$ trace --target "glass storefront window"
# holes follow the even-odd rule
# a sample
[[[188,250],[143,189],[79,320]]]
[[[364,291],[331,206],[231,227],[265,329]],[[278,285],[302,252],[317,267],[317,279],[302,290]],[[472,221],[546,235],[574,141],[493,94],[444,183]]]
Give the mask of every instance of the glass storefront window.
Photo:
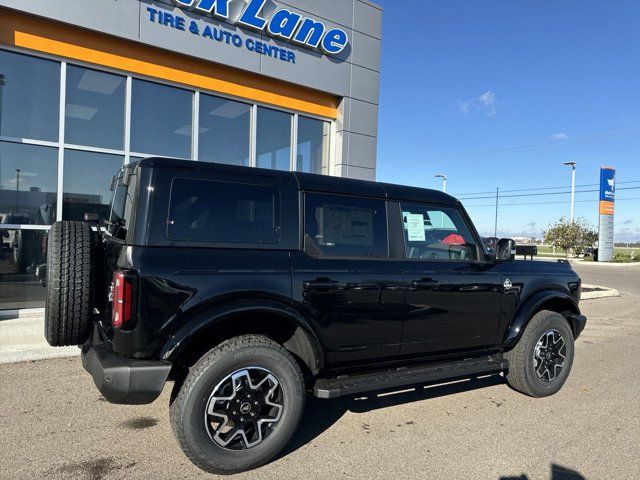
[[[328,174],[329,162],[329,150],[330,126],[329,122],[298,116],[298,122],[297,153],[296,170],[302,172],[320,174]]]
[[[63,220],[83,220],[85,213],[95,213],[106,219],[109,218],[109,206],[112,194],[109,188],[111,179],[124,164],[124,156],[70,150],[65,150],[63,186],[64,184],[63,205]]]
[[[291,123],[292,115],[290,114],[266,108],[259,107],[257,119],[257,149],[256,154],[258,167],[263,168],[289,171],[291,158]]]
[[[244,166],[253,165],[253,159],[258,167],[288,171],[293,167],[298,171],[328,174],[331,145],[331,123],[249,103],[223,98],[214,93],[199,93],[184,87],[168,85],[68,63],[0,49],[0,263],[0,309],[43,307],[45,290],[39,285],[45,274],[46,244],[46,227],[57,220],[57,208],[62,201],[62,220],[82,220],[86,212],[96,213],[104,218],[109,217],[110,179],[122,166],[127,155],[129,163],[148,156],[164,156]],[[61,105],[61,70],[66,70],[65,100]],[[194,99],[199,97],[198,118],[194,119]],[[60,172],[57,166],[62,152],[64,158]],[[63,193],[57,188],[60,175],[63,183]],[[130,98],[127,89],[128,81],[131,87]],[[194,132],[194,120],[198,125],[198,131]],[[130,123],[125,117],[130,110]],[[129,122],[129,132],[124,131]]]
[[[0,51],[0,73],[5,78],[0,87],[0,136],[52,141],[58,141],[60,82],[60,63],[6,51]]]
[[[7,142],[0,142],[0,218],[0,224],[49,225],[56,220],[57,166],[58,149],[54,148]]]
[[[134,79],[132,85],[131,126],[131,152],[190,159],[191,158],[192,128],[193,92],[178,88],[141,80]]]
[[[68,66],[67,73],[65,119],[65,139],[66,143],[121,150],[124,148],[125,98],[125,77],[74,66]]]
[[[44,306],[45,294],[47,234],[47,230],[26,230],[4,229],[0,228],[0,309],[40,308]]]
[[[201,94],[199,110],[199,160],[243,166],[249,166],[250,147],[251,107],[250,105],[209,95]]]

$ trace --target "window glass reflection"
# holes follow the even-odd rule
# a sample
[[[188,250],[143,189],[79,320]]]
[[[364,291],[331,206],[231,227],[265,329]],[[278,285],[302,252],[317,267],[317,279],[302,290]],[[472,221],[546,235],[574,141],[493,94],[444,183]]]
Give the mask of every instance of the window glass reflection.
[[[10,137],[54,141],[58,141],[59,109],[60,83],[60,63],[5,51],[0,51],[0,72],[4,77],[4,81],[0,83],[0,135]]]
[[[6,142],[0,142],[0,224],[50,225],[55,221],[57,183],[57,148],[53,148]]]
[[[44,308],[46,269],[47,230],[26,230],[4,229],[0,228],[0,309]]]
[[[125,77],[74,66],[68,66],[67,73],[65,118],[65,139],[67,143],[114,149],[123,149],[124,137],[125,94]]]
[[[260,107],[258,109],[257,132],[257,167],[264,168],[290,171],[291,147],[291,121],[292,115],[287,113]]]
[[[123,165],[124,157],[117,155],[102,154],[71,150],[65,150],[65,162],[63,183],[64,187],[63,220],[83,220],[85,213],[95,213],[106,219],[109,215],[109,209],[112,193],[109,189],[111,179]]]
[[[251,106],[243,103],[212,96],[200,94],[199,123],[199,160],[243,166],[249,166],[250,142],[250,128]]]
[[[190,159],[191,157],[193,92],[142,80],[134,79],[132,86],[131,124],[131,152]]]
[[[302,172],[320,174],[328,174],[329,160],[329,138],[330,126],[329,122],[318,120],[300,116],[298,122],[298,131],[297,154],[296,169]]]

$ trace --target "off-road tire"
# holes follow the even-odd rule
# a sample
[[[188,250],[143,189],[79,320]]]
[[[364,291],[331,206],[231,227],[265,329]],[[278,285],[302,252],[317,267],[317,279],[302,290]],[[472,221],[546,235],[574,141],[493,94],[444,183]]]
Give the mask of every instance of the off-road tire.
[[[42,257],[41,248],[41,244],[42,232],[34,230],[17,230],[14,237],[13,247],[14,273],[31,273],[28,268],[39,262]]]
[[[532,397],[543,397],[553,395],[561,389],[568,377],[572,366],[575,350],[573,333],[567,320],[559,313],[544,310],[535,314],[526,327],[522,336],[514,348],[504,354],[509,363],[509,368],[506,378],[507,382],[513,389]],[[566,346],[566,353],[563,367],[554,380],[546,382],[537,377],[535,370],[534,353],[538,342],[542,335],[549,330],[556,330],[561,334]]]
[[[96,274],[96,235],[87,222],[61,221],[53,224],[49,232],[48,243],[47,274],[47,286],[45,304],[45,336],[50,346],[60,346],[81,345],[89,338],[92,322],[94,293]]]
[[[304,382],[302,372],[293,357],[280,345],[264,336],[256,335],[243,335],[225,341],[208,352],[192,366],[183,381],[176,382],[170,403],[170,419],[173,430],[180,446],[191,462],[206,472],[226,475],[254,469],[274,459],[287,444],[297,429],[301,419],[304,405]],[[272,432],[259,445],[243,450],[228,450],[213,442],[208,433],[204,421],[207,401],[216,386],[228,375],[243,368],[250,366],[264,368],[272,372],[280,382],[284,396],[283,403],[284,407],[279,421]]]

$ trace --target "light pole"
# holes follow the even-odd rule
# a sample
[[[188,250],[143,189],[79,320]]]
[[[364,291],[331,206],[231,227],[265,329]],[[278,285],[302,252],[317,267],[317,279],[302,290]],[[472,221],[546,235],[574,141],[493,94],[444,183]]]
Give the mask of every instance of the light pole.
[[[443,183],[442,190],[442,191],[446,193],[447,176],[443,174],[438,174],[433,177],[435,178],[441,178]]]
[[[576,167],[577,163],[573,161],[562,163],[566,166],[571,166],[572,170],[571,191],[571,199],[570,218],[570,222],[573,223],[574,221],[574,215],[575,193],[575,183]]]
[[[19,208],[19,198],[20,180],[20,174],[21,170],[20,169],[16,169],[16,213],[18,212]]]

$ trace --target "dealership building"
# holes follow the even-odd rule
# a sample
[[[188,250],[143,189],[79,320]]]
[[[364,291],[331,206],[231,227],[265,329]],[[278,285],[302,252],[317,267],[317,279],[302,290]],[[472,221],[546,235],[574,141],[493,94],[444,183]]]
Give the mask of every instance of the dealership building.
[[[88,0],[65,2],[58,0],[0,0],[0,227],[2,246],[0,253],[0,311],[43,308],[42,266],[46,261],[46,231],[55,220],[81,220],[86,211],[109,215],[109,179],[124,164],[146,156],[162,156],[371,180],[375,179],[379,91],[382,9],[368,0]]]

